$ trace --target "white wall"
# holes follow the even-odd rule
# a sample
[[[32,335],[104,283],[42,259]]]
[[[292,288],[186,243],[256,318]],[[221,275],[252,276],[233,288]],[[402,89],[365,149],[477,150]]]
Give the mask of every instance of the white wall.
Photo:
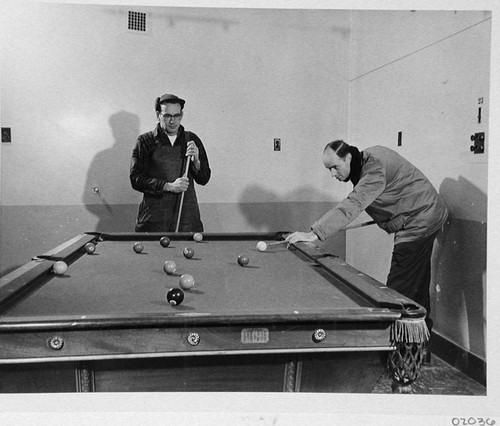
[[[175,8],[48,4],[39,3],[7,8],[2,27],[10,42],[3,48],[2,71],[2,126],[12,127],[13,143],[2,147],[2,205],[75,205],[101,202],[90,189],[97,185],[108,204],[138,203],[140,196],[131,190],[128,180],[128,169],[130,154],[137,135],[155,127],[154,98],[168,91],[187,99],[183,125],[199,135],[206,145],[213,170],[213,180],[198,192],[200,202],[324,201],[335,199],[325,188],[328,176],[321,167],[321,149],[337,132],[346,133],[349,16],[348,11]],[[147,12],[149,30],[145,35],[127,31],[127,10]],[[282,139],[283,151],[273,152],[274,137]]]

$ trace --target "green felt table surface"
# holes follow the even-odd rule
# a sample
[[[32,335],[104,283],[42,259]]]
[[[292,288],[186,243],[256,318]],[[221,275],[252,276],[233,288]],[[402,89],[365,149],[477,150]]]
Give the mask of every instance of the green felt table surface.
[[[145,250],[139,254],[133,251],[133,241],[103,241],[98,243],[95,253],[91,255],[85,254],[71,264],[63,276],[54,276],[21,302],[10,308],[5,314],[10,318],[19,316],[112,315],[153,314],[161,313],[180,314],[248,314],[257,313],[296,314],[360,308],[365,302],[352,296],[320,267],[297,251],[282,245],[270,247],[263,253],[256,249],[256,241],[248,240],[208,241],[197,242],[186,240],[172,241],[169,247],[165,248],[156,241],[144,241]],[[164,297],[169,288],[179,287],[179,279],[182,274],[191,274],[196,282],[194,288],[186,291],[183,303],[175,307],[170,306]],[[167,275],[162,268],[166,260],[173,260],[178,267],[173,275]],[[239,254],[246,254],[251,261],[244,268],[236,262]],[[181,254],[185,247],[194,248],[194,258],[187,259]]]

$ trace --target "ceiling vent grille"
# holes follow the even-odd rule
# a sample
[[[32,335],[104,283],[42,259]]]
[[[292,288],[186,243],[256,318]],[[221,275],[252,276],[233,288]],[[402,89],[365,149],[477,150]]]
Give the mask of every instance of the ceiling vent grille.
[[[146,26],[146,13],[141,12],[129,11],[128,14],[128,30],[133,31],[137,31],[145,33],[147,29]]]

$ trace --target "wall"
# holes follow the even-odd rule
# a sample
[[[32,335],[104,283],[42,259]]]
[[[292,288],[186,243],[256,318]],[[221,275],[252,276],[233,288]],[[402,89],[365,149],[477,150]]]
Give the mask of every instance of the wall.
[[[346,134],[349,21],[349,11],[143,7],[37,3],[23,5],[7,2],[0,17],[5,43],[2,50],[1,126],[12,128],[13,143],[1,145],[1,218],[0,273],[25,262],[30,257],[71,237],[74,233],[98,229],[132,231],[140,195],[131,189],[128,178],[129,158],[138,134],[155,127],[154,99],[167,91],[187,99],[183,124],[203,139],[214,175],[208,185],[197,189],[206,231],[239,230],[305,229],[340,197],[329,190],[330,179],[321,164],[321,150],[336,132]],[[131,10],[147,13],[147,32],[138,34],[127,30],[127,12]],[[281,138],[283,149],[279,153],[273,150],[273,138]],[[267,203],[275,203],[277,208],[269,210]]]
[[[411,161],[426,174],[450,207],[449,221],[435,244],[433,260],[432,304],[431,309],[436,331],[462,347],[483,358],[486,354],[486,278],[487,168],[489,135],[488,131],[491,11],[443,11],[439,12],[419,11],[356,11],[352,17],[352,62],[350,82],[349,140],[361,148],[377,144],[393,148]],[[384,282],[390,266],[392,237],[375,228],[349,233],[347,237],[347,261]],[[486,153],[472,154],[470,136],[477,132],[486,132]],[[482,107],[482,121],[478,123],[478,107]],[[402,146],[398,146],[398,132],[402,132]]]

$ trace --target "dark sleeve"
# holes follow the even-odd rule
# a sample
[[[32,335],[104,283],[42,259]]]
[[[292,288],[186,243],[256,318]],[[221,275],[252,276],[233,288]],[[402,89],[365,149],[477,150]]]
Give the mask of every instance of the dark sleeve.
[[[190,167],[194,181],[200,185],[206,185],[210,179],[211,175],[211,171],[207,154],[203,144],[199,137],[195,134],[191,132],[191,139],[187,140],[193,140],[197,146],[199,151],[200,169],[196,172],[193,165]]]
[[[132,188],[137,191],[154,195],[159,195],[163,193],[163,188],[166,182],[165,180],[153,178],[146,173],[148,161],[154,151],[155,145],[153,141],[142,134],[138,139],[132,153],[130,168],[130,179]]]

